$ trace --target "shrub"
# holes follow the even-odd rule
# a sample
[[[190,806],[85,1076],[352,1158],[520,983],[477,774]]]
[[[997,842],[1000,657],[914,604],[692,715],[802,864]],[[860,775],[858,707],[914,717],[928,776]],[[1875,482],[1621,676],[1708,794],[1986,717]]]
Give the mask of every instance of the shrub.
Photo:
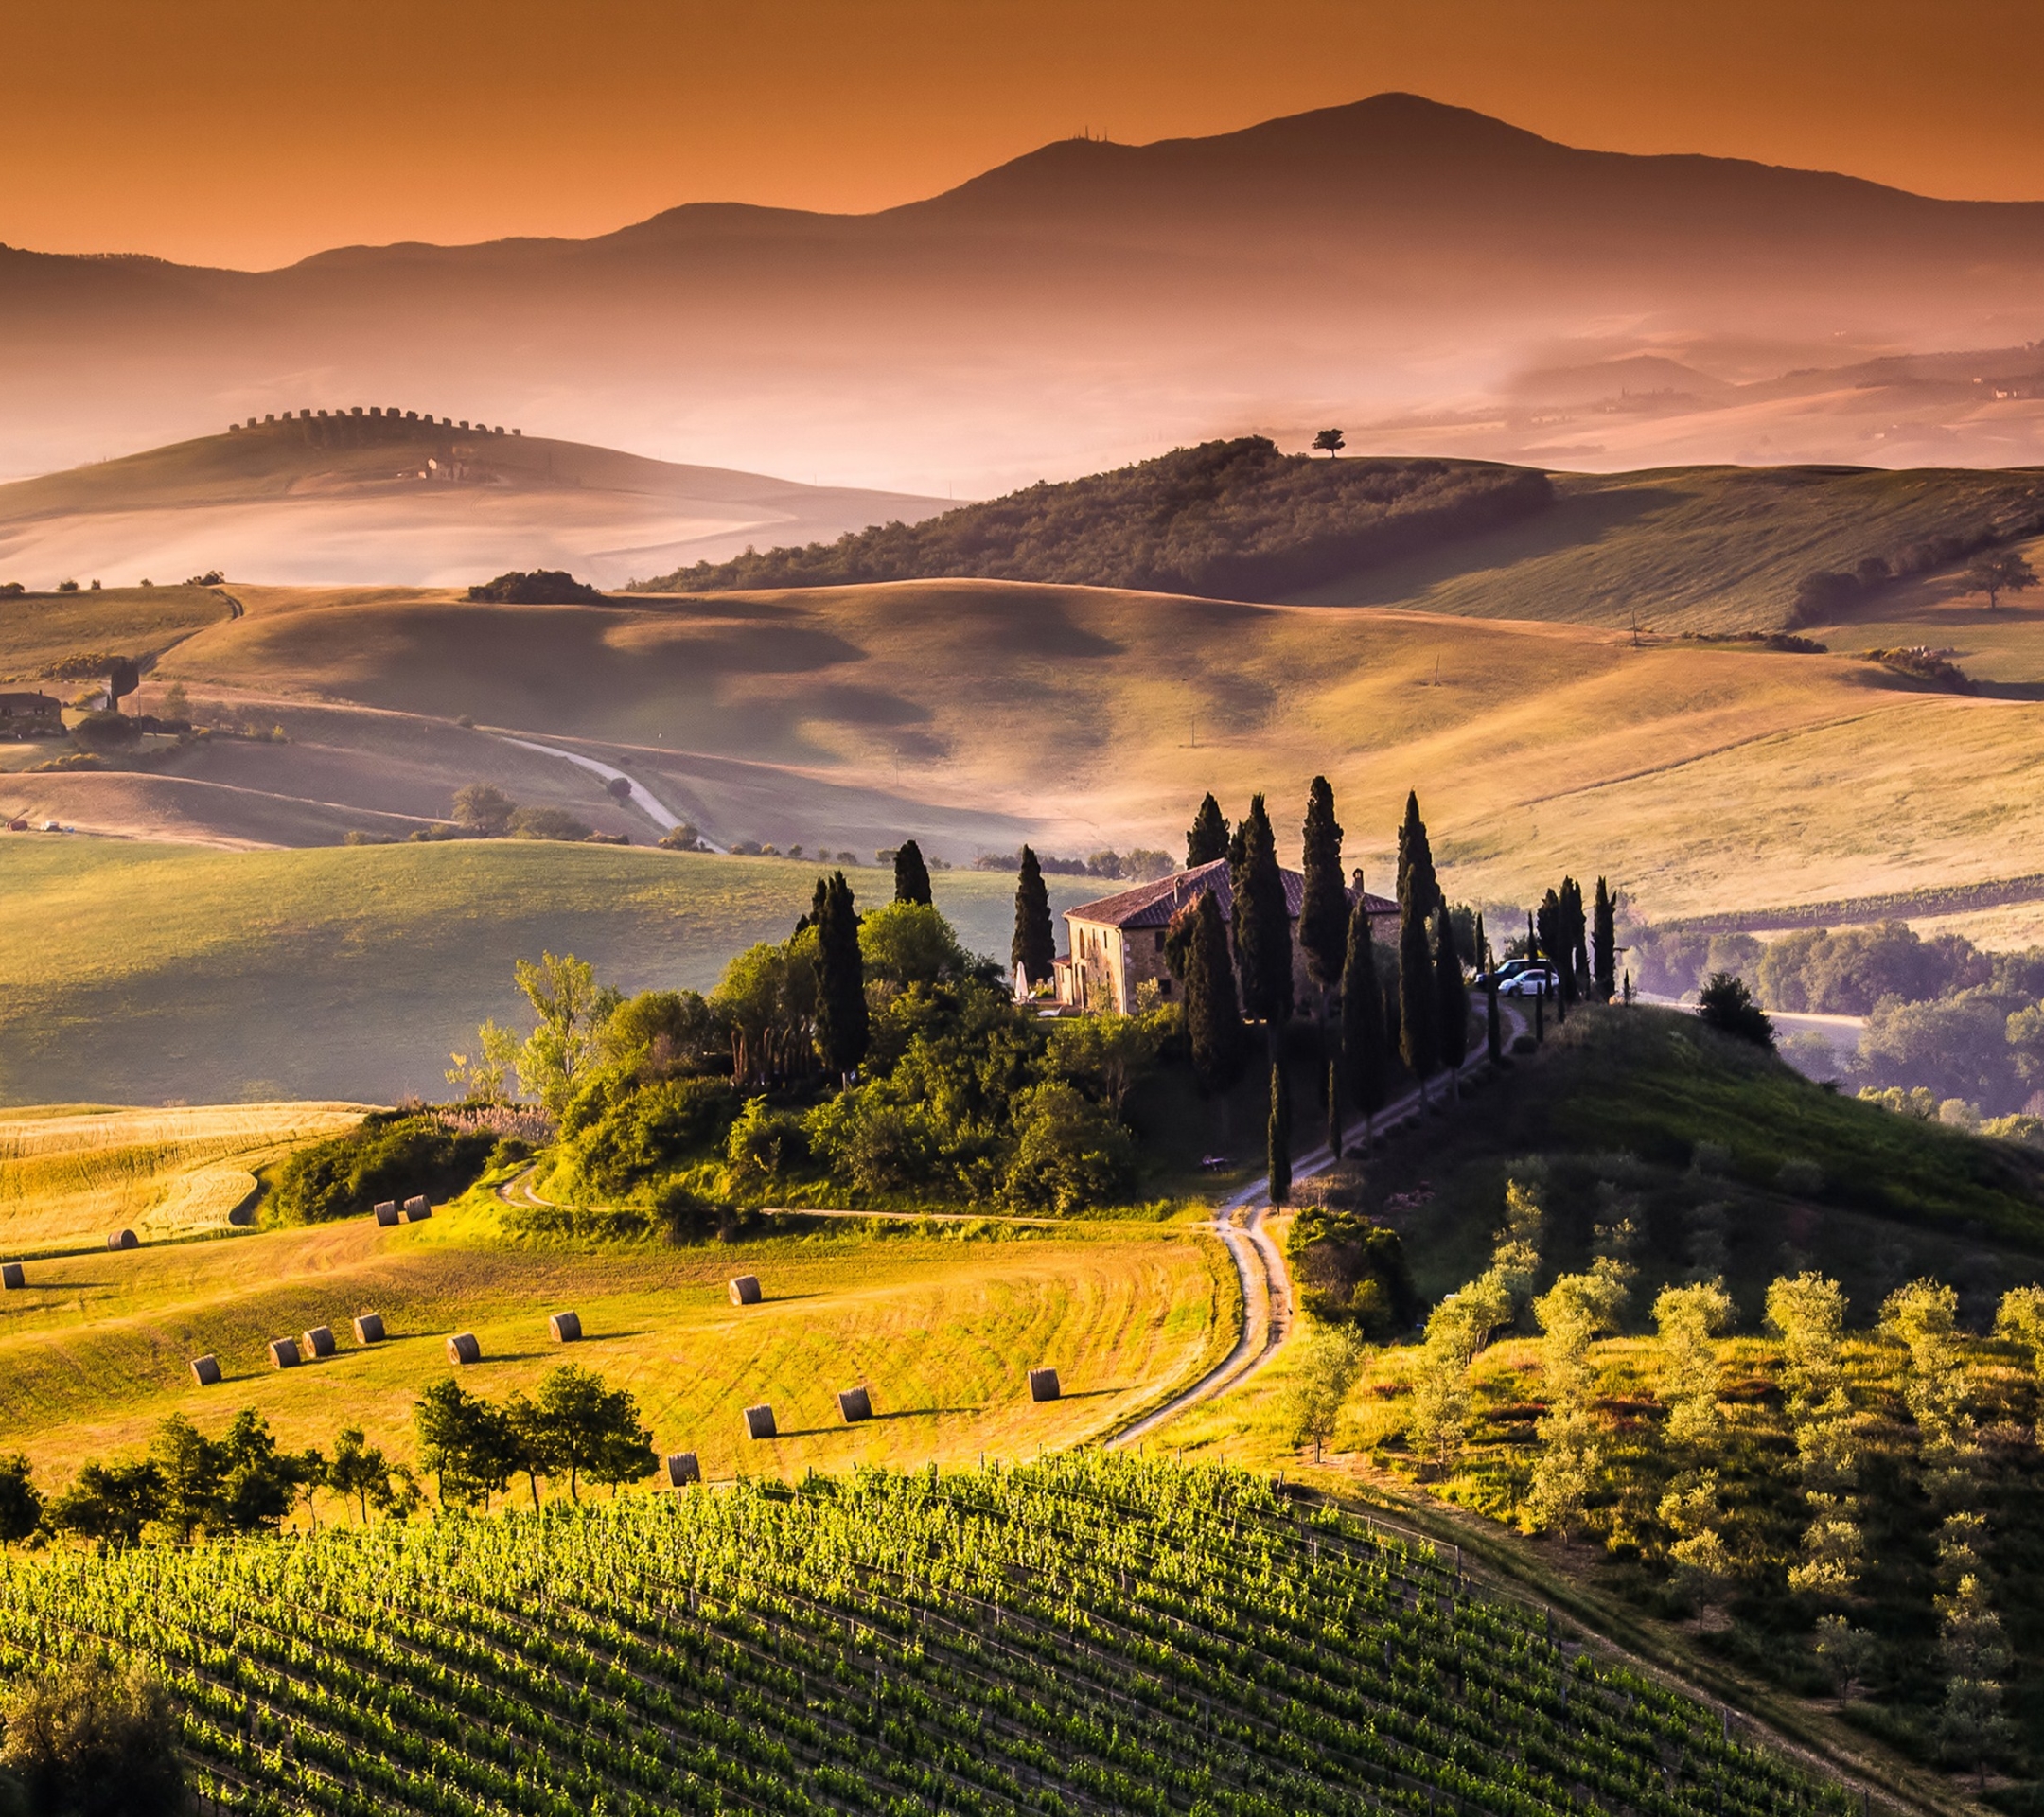
[[[866,979],[888,981],[903,987],[962,979],[971,973],[974,961],[959,944],[950,924],[933,906],[921,903],[894,900],[860,917],[858,939]]]
[[[1700,993],[1699,1016],[1705,1024],[1724,1033],[1772,1050],[1773,1045],[1772,1023],[1753,1000],[1745,981],[1723,971],[1713,974]]]
[[[72,728],[72,736],[77,743],[90,750],[110,750],[137,743],[141,735],[141,729],[126,715],[114,712],[101,711],[88,714]]]
[[[725,1136],[725,1155],[732,1175],[740,1181],[763,1181],[777,1178],[807,1156],[808,1143],[801,1117],[788,1110],[769,1108],[764,1097],[749,1098]]]
[[[1399,1234],[1346,1210],[1309,1207],[1298,1211],[1286,1246],[1304,1311],[1322,1322],[1351,1324],[1373,1341],[1383,1341],[1414,1325],[1419,1309]]]
[[[738,1094],[729,1080],[718,1077],[681,1078],[619,1092],[613,1072],[608,1086],[586,1085],[563,1119],[563,1130],[578,1129],[573,1161],[583,1180],[599,1193],[623,1194],[690,1157],[716,1153],[739,1109]],[[598,1101],[605,1104],[599,1116],[587,1114]]]
[[[299,1152],[287,1163],[276,1192],[276,1213],[287,1222],[311,1222],[369,1212],[379,1201],[422,1193],[434,1198],[451,1197],[467,1190],[486,1167],[496,1138],[486,1131],[453,1133],[432,1112],[374,1112],[352,1130]]]
[[[8,1701],[0,1764],[22,1787],[28,1812],[75,1817],[166,1817],[185,1808],[179,1721],[164,1685],[138,1667],[123,1670],[104,1658],[87,1658],[54,1675],[23,1683]]]
[[[467,599],[480,603],[539,604],[599,603],[606,597],[599,589],[577,581],[566,571],[541,571],[527,572],[512,571],[468,589]]]
[[[590,837],[591,829],[562,809],[548,807],[528,807],[519,809],[510,816],[508,826],[509,836],[515,838],[572,842],[583,842]]]
[[[1104,1109],[1061,1080],[1037,1085],[1019,1096],[1013,1112],[1018,1138],[1005,1183],[1006,1197],[1016,1205],[1049,1208],[1066,1214],[1109,1201],[1125,1191],[1134,1175],[1135,1155],[1130,1133]]]

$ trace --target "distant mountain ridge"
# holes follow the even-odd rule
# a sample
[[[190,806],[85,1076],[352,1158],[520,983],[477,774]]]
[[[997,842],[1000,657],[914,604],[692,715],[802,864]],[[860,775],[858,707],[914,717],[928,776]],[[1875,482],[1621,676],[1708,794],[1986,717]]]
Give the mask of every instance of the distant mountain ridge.
[[[0,467],[40,468],[280,407],[308,371],[363,397],[459,392],[498,420],[771,472],[797,461],[897,489],[993,494],[1048,472],[1080,473],[1224,432],[1442,408],[1494,395],[1515,371],[1646,352],[1711,370],[1715,346],[1742,379],[1891,354],[2023,342],[2044,332],[2044,203],[1945,202],[1840,175],[1697,155],[1640,156],[1571,148],[1468,110],[1392,93],[1215,135],[1133,146],[1078,139],[1049,144],[930,198],[860,217],[694,203],[591,238],[339,247],[273,272],[228,272],[147,260],[0,252]]]

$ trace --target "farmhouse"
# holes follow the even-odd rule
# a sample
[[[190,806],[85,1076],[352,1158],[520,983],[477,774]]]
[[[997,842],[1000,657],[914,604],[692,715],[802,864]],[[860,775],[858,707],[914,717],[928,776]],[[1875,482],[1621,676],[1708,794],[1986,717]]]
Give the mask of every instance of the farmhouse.
[[[61,700],[39,692],[0,692],[0,735],[16,739],[61,735],[63,730]]]
[[[1219,859],[1067,910],[1068,950],[1053,961],[1057,1002],[1081,1009],[1130,1013],[1141,983],[1154,981],[1160,996],[1169,1000],[1176,987],[1165,961],[1166,928],[1178,912],[1205,891],[1213,893],[1224,923],[1231,921],[1231,884],[1227,860]],[[1293,936],[1296,998],[1305,1003],[1312,990],[1295,936],[1305,883],[1300,873],[1285,869],[1282,873]],[[1366,903],[1375,940],[1395,939],[1399,911],[1395,902],[1362,891],[1359,871],[1348,891],[1352,903],[1360,897]]]

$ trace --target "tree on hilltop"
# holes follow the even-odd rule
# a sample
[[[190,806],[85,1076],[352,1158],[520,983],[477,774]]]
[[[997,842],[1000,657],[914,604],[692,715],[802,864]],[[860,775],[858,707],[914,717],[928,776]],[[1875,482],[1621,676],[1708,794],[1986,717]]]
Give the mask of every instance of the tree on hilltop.
[[[895,901],[930,905],[933,901],[930,875],[917,841],[909,838],[897,849],[893,858]]]
[[[1346,444],[1343,431],[1338,428],[1326,428],[1317,432],[1313,444],[1313,450],[1327,452],[1330,458],[1335,458]]]
[[[453,814],[457,824],[478,837],[500,838],[507,833],[519,804],[495,785],[481,782],[468,785],[456,791],[452,799]]]
[[[1212,793],[1205,795],[1187,836],[1186,844],[1186,868],[1189,869],[1228,856],[1230,828]]]
[[[1022,846],[1015,900],[1015,922],[1011,951],[1011,966],[1021,970],[1031,987],[1047,981],[1052,977],[1055,953],[1055,939],[1047,889],[1039,862],[1031,846]]]

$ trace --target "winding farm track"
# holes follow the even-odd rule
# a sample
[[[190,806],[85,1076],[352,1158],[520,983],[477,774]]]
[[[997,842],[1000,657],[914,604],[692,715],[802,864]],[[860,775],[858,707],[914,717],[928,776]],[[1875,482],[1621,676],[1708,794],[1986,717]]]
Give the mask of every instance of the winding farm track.
[[[1272,1359],[1293,1331],[1295,1307],[1292,1286],[1282,1251],[1267,1227],[1269,1183],[1267,1175],[1251,1182],[1216,1207],[1210,1227],[1228,1249],[1242,1286],[1243,1312],[1241,1334],[1227,1356],[1184,1390],[1105,1440],[1110,1449],[1137,1444],[1189,1409],[1241,1386]],[[1384,1136],[1427,1115],[1417,1086],[1380,1111],[1374,1122],[1377,1133]],[[1325,1143],[1294,1161],[1293,1181],[1307,1180],[1330,1169],[1336,1157]],[[1520,1011],[1500,1003],[1506,1047],[1524,1029]],[[1487,1050],[1480,1047],[1458,1069],[1457,1080],[1468,1078],[1489,1065]],[[1359,1122],[1344,1132],[1344,1149],[1364,1132]]]

